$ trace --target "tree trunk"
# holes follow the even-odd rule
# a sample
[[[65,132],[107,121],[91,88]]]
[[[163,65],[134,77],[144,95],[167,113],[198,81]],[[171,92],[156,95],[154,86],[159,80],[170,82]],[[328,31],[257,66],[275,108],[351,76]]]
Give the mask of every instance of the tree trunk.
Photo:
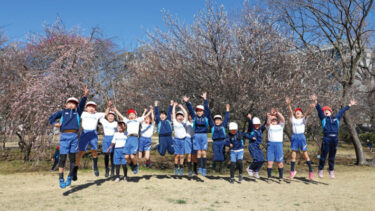
[[[347,125],[349,129],[349,132],[352,138],[352,142],[356,153],[356,157],[357,161],[356,160],[356,165],[363,165],[367,163],[366,160],[365,155],[363,151],[363,148],[360,141],[358,134],[356,130],[355,125],[352,121],[349,115],[349,113],[345,112],[344,115],[344,121]]]

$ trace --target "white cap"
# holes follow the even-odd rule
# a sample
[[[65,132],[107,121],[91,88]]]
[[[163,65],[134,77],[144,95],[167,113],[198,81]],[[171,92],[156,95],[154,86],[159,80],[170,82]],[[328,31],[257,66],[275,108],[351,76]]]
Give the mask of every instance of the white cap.
[[[258,117],[255,117],[252,119],[252,123],[255,124],[261,124],[260,119]]]
[[[108,114],[116,115],[115,114],[115,112],[113,111],[109,111]]]
[[[178,115],[183,115],[184,117],[184,112],[183,111],[179,111],[176,113],[176,117]]]
[[[213,119],[215,120],[216,119],[221,119],[222,121],[222,116],[220,115],[215,115]]]
[[[90,105],[98,106],[97,105],[94,101],[90,101],[86,103],[86,107]]]
[[[66,102],[66,103],[70,102],[74,102],[78,104],[79,103],[78,99],[74,97],[71,97],[67,99]]]
[[[194,108],[197,110],[204,110],[204,106],[202,105],[198,105]]]
[[[232,123],[229,123],[229,130],[238,130],[238,124],[234,122],[230,122]]]

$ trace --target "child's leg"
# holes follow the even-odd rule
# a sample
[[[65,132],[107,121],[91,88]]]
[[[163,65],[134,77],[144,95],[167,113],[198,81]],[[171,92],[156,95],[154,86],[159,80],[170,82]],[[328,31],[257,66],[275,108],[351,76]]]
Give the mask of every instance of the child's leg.
[[[120,179],[118,178],[120,178],[119,172],[120,174],[120,165],[115,165],[116,171],[116,178]]]
[[[113,176],[114,174],[114,154],[113,150],[110,154],[111,168],[111,175],[109,176]]]
[[[277,162],[279,174],[279,178],[282,179],[283,177],[283,162]]]
[[[86,151],[78,151],[78,154],[77,152],[76,157],[75,166],[79,166],[81,158],[82,158],[85,152]]]
[[[98,168],[97,164],[98,160],[98,157],[97,150],[91,150],[91,152],[93,159],[93,165],[96,177],[97,176],[99,176]]]
[[[130,165],[131,161],[130,156],[127,154],[125,154],[125,158],[128,164],[129,163]]]
[[[292,151],[291,156],[291,171],[294,172],[295,170],[296,156],[296,151]]]
[[[138,154],[138,158],[141,159],[143,158],[143,152],[139,151]]]
[[[151,166],[150,165],[150,150],[146,151],[145,152],[146,166],[147,167]]]
[[[303,151],[302,153],[306,161],[307,166],[308,164],[309,172],[310,172],[314,171],[312,170],[311,161],[310,159],[307,151]]]
[[[243,170],[243,166],[242,159],[238,159],[240,160],[236,160],[238,161],[236,162],[239,170],[239,174],[242,175]]]
[[[104,156],[104,161],[106,172],[108,168],[109,170],[109,153],[105,153]]]
[[[319,170],[323,170],[324,169],[325,161],[329,151],[330,146],[329,145],[329,138],[325,137],[323,137],[323,141],[322,142],[320,158],[319,163]]]
[[[201,169],[202,167],[202,162],[201,155],[202,151],[201,150],[197,150],[197,157],[198,169]]]
[[[135,154],[131,154],[131,156],[130,154],[131,160],[134,166],[138,165],[137,164],[137,162]]]
[[[202,150],[201,152],[202,166],[203,169],[206,169],[206,164],[207,160],[206,155],[206,150]]]
[[[126,164],[122,164],[122,166],[125,180],[127,177],[127,165]]]
[[[191,154],[187,154],[187,161],[188,171],[191,172],[192,172],[192,170],[191,157],[192,157]]]
[[[180,160],[180,165],[183,165],[184,163],[184,154],[181,154],[179,158]]]
[[[74,175],[72,175],[74,170],[75,164],[76,154],[74,153],[69,153],[70,169],[69,176],[73,177],[72,176]]]
[[[60,179],[64,179],[64,169],[67,155],[65,154],[60,154],[59,157],[59,177]]]
[[[333,137],[335,138],[331,138],[330,142],[328,162],[329,164],[329,170],[332,171],[334,170],[335,158],[336,153],[337,151],[337,147],[338,141],[337,137]]]
[[[57,165],[59,161],[58,158],[55,158],[54,161],[54,163],[51,169],[53,172],[54,170]]]
[[[267,164],[267,170],[268,178],[271,178],[272,175],[272,171],[273,161],[268,161]]]

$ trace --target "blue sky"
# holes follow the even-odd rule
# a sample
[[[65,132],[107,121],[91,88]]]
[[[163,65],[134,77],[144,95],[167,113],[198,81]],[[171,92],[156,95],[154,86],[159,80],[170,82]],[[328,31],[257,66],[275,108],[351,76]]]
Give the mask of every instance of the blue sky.
[[[164,28],[161,10],[164,9],[188,23],[192,23],[194,14],[197,14],[205,5],[205,0],[121,0],[109,0],[105,1],[93,0],[13,0],[9,1],[2,1],[0,8],[0,30],[4,31],[8,38],[13,41],[25,41],[25,35],[28,33],[41,33],[43,24],[53,24],[59,15],[68,29],[79,26],[83,33],[88,33],[92,27],[101,27],[105,37],[109,37],[122,48],[131,49],[137,47],[137,39],[144,39],[146,30],[151,30],[155,27]],[[243,0],[219,0],[218,2],[226,7],[229,11],[237,9],[242,6]]]

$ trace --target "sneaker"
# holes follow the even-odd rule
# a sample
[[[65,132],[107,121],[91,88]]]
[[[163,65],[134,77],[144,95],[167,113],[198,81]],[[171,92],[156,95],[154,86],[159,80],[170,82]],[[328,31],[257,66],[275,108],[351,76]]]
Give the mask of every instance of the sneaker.
[[[201,174],[202,172],[202,168],[198,168],[198,170],[197,174]]]
[[[333,169],[332,171],[329,171],[330,178],[332,179],[336,178],[335,177]]]
[[[239,180],[240,184],[241,182],[243,178],[242,179],[242,174],[239,174]]]
[[[188,174],[190,176],[192,176],[192,171],[189,171]]]
[[[323,170],[318,170],[318,174],[319,178],[323,178]]]
[[[99,176],[99,172],[97,168],[95,170],[94,168],[94,173],[97,178]]]
[[[78,166],[74,166],[73,169],[72,176],[72,180],[75,181],[78,179],[77,174],[78,170]]]
[[[114,167],[111,167],[111,172],[110,177],[113,177],[114,175]]]
[[[66,187],[70,186],[71,184],[72,177],[70,176],[68,176],[66,181],[65,184]]]
[[[63,178],[60,178],[59,180],[59,184],[60,188],[64,189],[66,186],[66,185]]]
[[[298,171],[290,171],[290,179],[293,179],[297,172]]]
[[[249,167],[246,169],[250,177],[254,176],[253,175],[253,169],[252,171]]]
[[[202,176],[206,176],[206,169],[202,169]]]
[[[175,168],[174,171],[174,175],[178,175],[178,168]]]
[[[105,175],[105,177],[109,177],[109,168],[106,168]]]
[[[255,172],[254,175],[255,178],[259,179],[260,177],[258,172]]]
[[[120,178],[118,176],[115,180],[115,182],[119,182],[120,180]]]
[[[127,182],[129,181],[128,178],[129,177],[124,177],[123,180]]]
[[[181,168],[179,172],[181,177],[183,174],[183,169]]]
[[[230,181],[228,181],[232,184],[234,184],[234,178],[230,178]]]
[[[309,179],[312,180],[314,179],[314,176],[313,172],[309,172]]]
[[[134,167],[133,173],[136,174],[138,173],[138,165],[137,163]]]

